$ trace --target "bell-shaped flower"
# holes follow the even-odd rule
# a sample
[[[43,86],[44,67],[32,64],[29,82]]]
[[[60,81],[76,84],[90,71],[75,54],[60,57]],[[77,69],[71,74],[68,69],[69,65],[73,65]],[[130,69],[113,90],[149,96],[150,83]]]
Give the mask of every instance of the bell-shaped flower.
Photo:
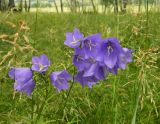
[[[14,90],[17,91],[25,93],[28,95],[32,95],[30,94],[32,93],[35,86],[35,83],[33,79],[32,78],[32,70],[29,68],[12,68],[9,72],[8,74],[11,79],[15,80],[14,86]]]
[[[33,56],[32,58],[32,62],[33,64],[31,68],[32,70],[42,73],[46,71],[50,65],[51,63],[47,56],[44,54],[43,53],[40,57],[36,56]]]
[[[86,57],[84,56],[85,54],[83,50],[79,48],[78,48],[76,49],[75,50],[75,51],[73,55],[73,60],[72,61],[75,66],[76,66],[79,71],[81,71],[89,67],[87,66],[90,66],[90,64],[88,60],[84,58]]]
[[[96,56],[96,60],[101,61],[103,61],[108,68],[112,69],[116,64],[118,60],[119,55],[124,52],[123,51],[123,50],[120,44],[119,43],[118,39],[116,38],[107,38],[103,40],[102,43],[102,44],[98,50],[99,50],[99,56]]]
[[[75,28],[73,32],[71,33],[72,32],[67,32],[66,35],[66,39],[64,43],[66,45],[72,48],[78,48],[80,46],[82,39],[83,41],[84,35],[78,30],[80,29]]]
[[[120,53],[118,57],[118,64],[119,68],[125,69],[126,68],[126,64],[129,62],[132,62],[132,53],[133,51],[132,50],[127,48],[123,48],[123,52]]]
[[[87,87],[92,88],[93,84],[94,86],[98,80],[95,76],[84,76],[85,71],[84,73],[84,71],[79,71],[76,76],[75,79],[75,80],[81,84],[83,86],[81,87],[89,86]]]
[[[98,80],[102,80],[106,77],[109,72],[109,69],[106,67],[108,66],[102,65],[98,62],[94,62],[96,63],[91,64],[89,68],[85,70],[84,75],[82,76],[86,77],[90,77],[93,76]]]
[[[72,77],[70,76],[66,70],[62,70],[64,71],[54,72],[52,72],[50,76],[51,81],[52,83],[58,91],[59,92],[62,90],[67,90],[68,88],[68,81],[71,80]]]
[[[95,58],[96,57],[98,53],[97,49],[97,47],[98,49],[101,44],[101,34],[97,33],[98,34],[94,34],[85,38],[84,39],[82,42],[82,46],[81,47],[83,51],[84,49],[84,53],[86,54],[84,54],[86,59],[89,58]]]

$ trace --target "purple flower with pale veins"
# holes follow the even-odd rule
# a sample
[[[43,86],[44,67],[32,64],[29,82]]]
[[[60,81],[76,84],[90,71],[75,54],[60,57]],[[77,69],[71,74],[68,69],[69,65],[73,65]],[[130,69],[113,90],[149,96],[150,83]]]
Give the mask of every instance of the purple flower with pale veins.
[[[81,71],[87,68],[89,68],[87,67],[91,65],[90,64],[87,59],[85,59],[84,55],[85,55],[84,51],[79,48],[75,49],[75,51],[73,57],[73,61],[72,61],[74,65],[78,68],[79,71]]]
[[[33,56],[32,58],[32,62],[33,64],[31,69],[38,72],[42,73],[46,71],[50,65],[51,63],[47,56],[44,54],[43,53],[40,57],[36,56]]]
[[[27,95],[31,95],[31,93],[32,93],[35,86],[35,83],[33,79],[32,78],[32,74],[33,76],[31,69],[29,68],[14,68],[10,70],[8,74],[11,79],[15,80],[14,86],[14,90],[21,92],[23,92],[27,94]]]
[[[95,58],[99,61],[103,61],[106,65],[108,67],[112,69],[116,64],[118,60],[119,55],[124,52],[123,51],[123,50],[119,43],[118,39],[116,38],[107,38],[105,39],[104,39],[102,44],[99,50],[99,56],[98,56]]]
[[[85,38],[82,42],[82,50],[84,50],[85,55],[84,53],[86,59],[89,58],[93,58],[91,57],[95,58],[97,56],[98,52],[97,50],[101,44],[101,34],[97,33],[98,34],[94,34]]]
[[[110,73],[117,74],[119,68],[124,69],[125,69],[127,63],[132,61],[132,50],[131,50],[127,48],[122,48],[117,38],[110,38],[102,39],[100,33],[93,34],[84,38],[84,37],[77,28],[72,33],[68,33],[66,34],[66,38],[65,45],[75,49],[73,56],[73,61],[72,59],[73,64],[77,67],[78,71],[78,72],[75,78],[83,87],[86,86],[92,87],[92,85],[96,84],[97,81],[102,80]]]
[[[66,70],[62,70],[64,71],[54,72],[52,72],[50,76],[51,81],[53,85],[57,88],[58,92],[60,92],[62,90],[67,90],[68,88],[68,81],[71,80],[72,77],[70,76]]]
[[[75,28],[73,32],[71,33],[72,32],[67,32],[66,35],[66,39],[64,43],[66,45],[72,48],[78,48],[80,46],[82,39],[83,41],[84,35],[78,30],[80,29]]]

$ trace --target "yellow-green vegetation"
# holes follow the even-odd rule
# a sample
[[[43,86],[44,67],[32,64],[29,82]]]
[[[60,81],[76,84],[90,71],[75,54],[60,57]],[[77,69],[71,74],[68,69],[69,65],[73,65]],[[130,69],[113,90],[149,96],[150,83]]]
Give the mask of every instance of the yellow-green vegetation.
[[[34,95],[35,99],[31,102],[30,98],[23,94],[17,93],[15,94],[13,90],[13,81],[9,79],[7,72],[11,66],[31,66],[31,57],[34,55],[39,55],[42,53],[46,53],[53,63],[51,68],[55,71],[65,68],[68,68],[71,63],[71,50],[67,47],[63,45],[65,38],[65,33],[69,31],[71,32],[76,27],[80,29],[83,34],[88,35],[99,32],[105,37],[115,37],[119,38],[123,47],[127,47],[134,50],[134,61],[128,65],[126,70],[120,70],[117,76],[109,75],[105,80],[100,82],[91,89],[87,88],[82,88],[77,82],[73,87],[65,109],[63,110],[63,105],[66,98],[67,91],[59,93],[53,88],[53,94],[45,106],[40,118],[37,123],[39,124],[66,123],[70,124],[74,123],[89,124],[130,124],[128,123],[136,124],[160,124],[160,44],[160,13],[153,12],[155,13],[141,14],[120,14],[116,15],[112,14],[105,15],[101,14],[79,14],[63,13],[59,14],[49,13],[48,14],[44,13],[33,13],[10,13],[0,14],[0,63],[13,45],[3,40],[6,34],[12,42],[15,37],[15,33],[19,33],[19,42],[21,46],[31,45],[30,50],[13,53],[13,57],[7,59],[0,67],[1,71],[0,84],[0,123],[8,124],[13,123],[31,123],[36,115],[36,110],[40,107],[38,103],[42,104],[44,100],[42,98],[44,89],[41,85],[41,81],[38,82],[36,87],[39,91],[35,90]],[[19,27],[22,23],[26,23],[23,25],[26,29],[22,31]],[[35,103],[34,109],[35,113],[32,114],[32,104]],[[14,60],[10,62],[11,58]]]

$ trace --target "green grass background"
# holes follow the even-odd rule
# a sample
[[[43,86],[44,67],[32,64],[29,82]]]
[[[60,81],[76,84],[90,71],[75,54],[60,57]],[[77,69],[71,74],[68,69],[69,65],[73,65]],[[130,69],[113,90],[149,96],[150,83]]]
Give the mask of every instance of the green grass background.
[[[62,107],[65,101],[67,92],[58,93],[55,88],[49,87],[53,90],[49,100],[45,105],[41,116],[37,123],[41,124],[50,123],[63,123],[72,124],[76,123],[87,124],[127,124],[131,123],[144,124],[160,124],[160,118],[159,116],[160,112],[160,71],[159,67],[160,60],[159,51],[152,55],[152,52],[143,57],[140,53],[140,51],[147,51],[152,48],[155,49],[160,47],[160,12],[149,13],[148,19],[145,13],[137,15],[129,14],[121,15],[107,14],[109,15],[97,14],[85,14],[63,13],[59,14],[47,13],[38,13],[36,22],[36,13],[30,13],[16,14],[10,13],[7,17],[6,14],[0,14],[0,34],[12,34],[17,31],[6,25],[6,21],[9,21],[18,24],[20,20],[24,20],[31,29],[26,33],[29,38],[30,42],[38,51],[38,53],[31,52],[23,53],[17,53],[17,61],[30,62],[33,55],[39,55],[45,52],[52,62],[52,69],[49,70],[57,71],[70,66],[72,57],[72,50],[64,45],[65,35],[66,32],[72,32],[75,27],[79,28],[82,33],[86,36],[97,32],[101,33],[103,37],[118,37],[122,46],[124,47],[128,47],[134,50],[134,61],[127,66],[126,70],[120,70],[116,76],[110,75],[103,81],[98,82],[92,89],[86,88],[88,87],[82,88],[77,82],[73,87],[65,109]],[[32,103],[35,103],[34,108],[35,111],[33,119],[34,120],[36,116],[37,108],[43,103],[44,87],[44,83],[42,80],[38,80],[36,88],[34,92],[34,101],[24,95],[17,93],[13,100],[13,80],[10,80],[7,74],[8,69],[4,69],[5,71],[1,72],[0,89],[0,123],[8,124],[15,123],[31,123],[32,119],[31,115],[32,111],[31,109]],[[0,41],[0,51],[2,51],[0,59],[7,53],[11,46],[4,42]],[[138,34],[136,35],[133,29],[134,27],[138,28]],[[149,62],[153,58],[154,62],[153,67]],[[9,61],[2,65],[7,67]],[[24,66],[31,66],[31,64],[21,64]],[[138,56],[143,59],[139,59],[135,56]],[[141,60],[139,64],[137,60]],[[68,71],[72,73],[72,69]]]

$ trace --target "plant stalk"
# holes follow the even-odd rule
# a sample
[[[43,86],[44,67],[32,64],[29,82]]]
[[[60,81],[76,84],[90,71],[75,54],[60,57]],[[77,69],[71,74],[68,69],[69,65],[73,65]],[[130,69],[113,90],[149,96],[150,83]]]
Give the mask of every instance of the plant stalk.
[[[67,98],[66,99],[62,110],[65,110],[69,97],[72,89],[73,89],[73,85],[75,82],[75,77],[74,79],[75,73],[75,66],[74,68],[73,75],[73,79],[69,90],[67,94]],[[64,118],[61,120],[64,121]]]

